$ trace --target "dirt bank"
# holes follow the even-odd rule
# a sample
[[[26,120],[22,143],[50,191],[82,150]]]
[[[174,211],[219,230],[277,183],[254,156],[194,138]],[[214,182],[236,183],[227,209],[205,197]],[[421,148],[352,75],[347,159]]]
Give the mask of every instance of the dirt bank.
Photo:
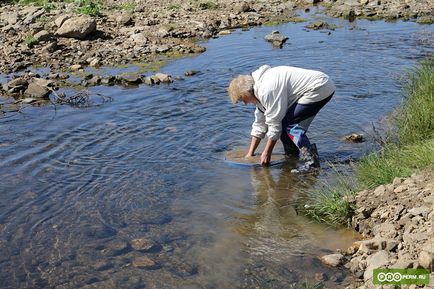
[[[433,272],[434,268],[434,233],[433,229],[434,211],[434,170],[418,174],[414,174],[408,178],[395,178],[392,184],[380,186],[374,189],[360,192],[350,201],[355,205],[356,210],[352,220],[352,227],[366,239],[355,243],[342,254],[336,254],[322,259],[338,260],[333,265],[343,264],[361,281],[347,288],[375,288],[372,282],[373,268],[425,268]],[[422,287],[411,286],[407,288],[432,288],[433,285]],[[430,276],[434,281],[434,272]]]

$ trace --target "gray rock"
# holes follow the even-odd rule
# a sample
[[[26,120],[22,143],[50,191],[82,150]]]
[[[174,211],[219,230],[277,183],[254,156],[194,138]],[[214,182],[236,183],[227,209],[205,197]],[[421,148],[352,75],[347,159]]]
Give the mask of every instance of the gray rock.
[[[54,22],[56,26],[60,28],[65,21],[71,18],[69,15],[63,15],[56,18]]]
[[[119,26],[128,26],[133,24],[133,20],[131,16],[131,15],[126,14],[122,13],[124,14],[119,15],[116,17],[116,21]]]
[[[306,28],[316,30],[326,29],[331,30],[333,30],[337,27],[334,25],[328,24],[327,22],[321,21],[317,21],[312,23],[311,23],[305,26]],[[362,138],[356,137],[356,139],[360,139],[362,142],[363,138],[363,135]]]
[[[361,253],[369,253],[367,254],[381,250],[390,251],[394,249],[395,249],[399,242],[395,240],[376,237],[372,239],[368,240],[358,241],[354,243],[354,246],[359,246],[358,252]]]
[[[243,2],[237,5],[235,5],[234,10],[238,13],[243,13],[251,11],[251,8],[249,4],[245,2]]]
[[[27,25],[28,25],[34,22],[36,18],[37,18],[44,14],[45,13],[43,9],[37,8],[39,9],[32,13],[29,13],[27,17],[24,19],[23,23]]]
[[[183,74],[186,76],[192,76],[198,73],[199,71],[194,70],[191,70],[187,71]]]
[[[44,53],[52,53],[57,50],[58,50],[59,46],[58,48],[57,42],[52,42],[42,47],[41,52]]]
[[[147,77],[143,78],[143,83],[147,85],[153,85],[154,83],[154,81],[152,77]]]
[[[144,33],[136,33],[130,36],[130,37],[133,42],[137,45],[144,46],[148,41]]]
[[[150,239],[144,238],[139,238],[131,241],[131,244],[132,248],[138,251],[150,251],[156,248],[157,247],[157,243]]]
[[[108,77],[101,79],[100,83],[106,85],[114,85],[114,84],[116,80],[117,79],[113,76],[109,76],[111,77]]]
[[[434,254],[430,252],[425,251],[421,251],[419,255],[418,261],[421,266],[427,269],[433,270],[434,268]]]
[[[282,46],[288,39],[289,38],[283,35],[278,31],[272,31],[272,32],[264,37],[265,40],[272,43],[274,45],[272,46],[282,47]]]
[[[133,266],[137,268],[148,269],[152,269],[156,267],[156,262],[151,259],[145,256],[140,256],[142,257],[137,257],[133,259],[132,264]]]
[[[83,68],[83,66],[79,64],[74,64],[76,65],[72,65],[68,68],[72,71],[77,71]]]
[[[384,266],[388,265],[389,261],[389,255],[387,251],[382,250],[382,251],[377,252],[366,259],[367,265],[367,267],[364,273],[364,280],[367,281],[371,279],[373,275],[373,269],[380,268],[384,267]]]
[[[403,269],[412,268],[414,261],[406,258],[400,258],[396,261],[397,262],[393,264],[392,268],[401,269]]]
[[[383,223],[375,226],[374,226],[372,231],[375,236],[378,236],[390,239],[394,239],[397,234],[397,232],[394,225],[389,223]]]
[[[35,38],[39,41],[51,41],[49,40],[53,39],[53,34],[45,30],[42,30],[40,31],[34,35],[34,39]]]
[[[56,84],[55,83],[53,80],[41,78],[33,77],[32,80],[32,82],[43,87],[52,87]]]
[[[3,13],[0,18],[0,20],[2,20],[8,24],[11,25],[15,25],[18,21],[18,13],[14,12],[9,12],[7,13]]]
[[[374,191],[374,193],[376,196],[380,196],[386,193],[387,192],[386,187],[387,186],[381,185],[377,187]]]
[[[99,58],[95,58],[93,59],[89,62],[89,66],[94,67],[96,67],[100,65],[100,60]]]
[[[360,143],[364,141],[364,139],[363,135],[355,133],[348,135],[344,137],[345,140],[351,142],[356,143]]]
[[[142,80],[140,76],[134,74],[124,73],[116,77],[118,82],[128,85],[136,85],[142,83]]]
[[[50,92],[50,91],[47,87],[41,86],[36,83],[30,83],[24,93],[26,95],[31,97],[40,98],[46,98],[49,96]]]
[[[27,87],[28,85],[28,81],[24,78],[19,77],[19,78],[14,79],[3,85],[3,89],[6,91],[8,91],[13,88],[15,87],[19,87],[23,86]]]
[[[97,75],[96,75],[91,78],[87,80],[86,81],[87,84],[91,86],[93,86],[98,85],[101,81],[101,77]]]
[[[337,254],[333,254],[327,255],[320,257],[320,260],[325,264],[329,266],[335,267],[341,265],[344,258],[344,257],[342,254],[338,253]]]
[[[81,17],[76,17],[68,19],[63,23],[61,27],[57,30],[55,34],[64,37],[80,39],[85,39],[89,35],[95,31],[96,31],[96,22],[93,18],[86,16],[79,16]]]
[[[110,256],[115,256],[123,254],[129,251],[129,248],[128,243],[127,243],[123,241],[118,241],[114,240],[116,241],[112,241],[107,244],[106,243],[106,247],[103,251],[104,254]]]
[[[416,216],[421,215],[419,216],[425,217],[430,213],[430,209],[428,207],[422,206],[420,207],[418,207],[410,209],[408,211],[411,215]]]
[[[170,75],[161,73],[158,73],[154,75],[159,81],[159,82],[164,83],[169,83],[173,82],[172,77]]]
[[[359,271],[361,270],[360,266],[360,262],[362,261],[364,257],[362,256],[359,256],[352,258],[348,264],[346,265],[350,271],[350,272],[354,273]]]

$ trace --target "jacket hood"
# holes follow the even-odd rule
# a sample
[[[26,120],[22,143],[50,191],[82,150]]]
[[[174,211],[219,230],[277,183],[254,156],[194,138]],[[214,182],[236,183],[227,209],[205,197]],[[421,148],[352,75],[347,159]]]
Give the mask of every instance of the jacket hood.
[[[263,65],[251,74],[254,80],[254,86],[253,86],[255,97],[258,97],[258,89],[260,84],[260,80],[263,75],[267,70],[271,68],[271,66],[267,65]],[[259,102],[261,101],[258,98]]]
[[[257,83],[265,72],[266,71],[272,67],[268,65],[262,65],[262,66],[257,69],[257,70],[252,73],[252,76],[255,82],[256,83]]]

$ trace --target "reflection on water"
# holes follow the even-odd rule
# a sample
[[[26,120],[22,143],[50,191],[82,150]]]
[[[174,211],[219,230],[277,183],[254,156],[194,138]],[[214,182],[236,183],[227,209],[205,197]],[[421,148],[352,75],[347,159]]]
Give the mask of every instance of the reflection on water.
[[[316,256],[347,246],[356,237],[346,229],[338,231],[311,222],[296,212],[294,204],[307,189],[316,186],[322,175],[315,177],[296,176],[289,173],[296,161],[289,158],[283,165],[257,169],[229,167],[223,162],[224,153],[248,144],[253,111],[251,107],[232,106],[227,99],[226,86],[233,75],[248,72],[265,63],[272,65],[287,64],[322,70],[333,77],[338,88],[335,97],[320,113],[311,126],[310,137],[318,146],[323,162],[359,156],[365,145],[341,142],[343,135],[364,129],[390,111],[400,100],[396,78],[417,59],[433,51],[432,43],[420,40],[425,35],[433,35],[431,27],[402,22],[392,23],[360,21],[352,23],[334,19],[341,27],[330,35],[317,31],[305,32],[302,24],[285,24],[277,28],[291,39],[282,49],[274,49],[262,38],[276,27],[263,27],[210,41],[204,54],[194,58],[178,60],[165,67],[163,71],[178,76],[188,69],[201,70],[199,74],[167,86],[126,89],[118,87],[95,87],[90,90],[112,98],[113,102],[97,107],[79,109],[63,106],[27,107],[0,120],[0,288],[299,288],[306,280],[311,284],[321,279],[332,289],[352,281],[339,269],[331,269],[320,264]],[[135,238],[152,245],[149,249],[132,246]]]

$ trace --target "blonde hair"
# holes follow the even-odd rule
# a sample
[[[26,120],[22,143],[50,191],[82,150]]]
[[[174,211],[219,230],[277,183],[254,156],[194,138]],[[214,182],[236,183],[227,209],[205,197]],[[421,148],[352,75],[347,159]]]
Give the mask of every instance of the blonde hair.
[[[239,75],[233,79],[232,80],[229,85],[228,90],[229,97],[232,103],[237,103],[244,96],[248,93],[252,93],[253,95],[253,90],[254,80],[252,76],[248,75]]]

